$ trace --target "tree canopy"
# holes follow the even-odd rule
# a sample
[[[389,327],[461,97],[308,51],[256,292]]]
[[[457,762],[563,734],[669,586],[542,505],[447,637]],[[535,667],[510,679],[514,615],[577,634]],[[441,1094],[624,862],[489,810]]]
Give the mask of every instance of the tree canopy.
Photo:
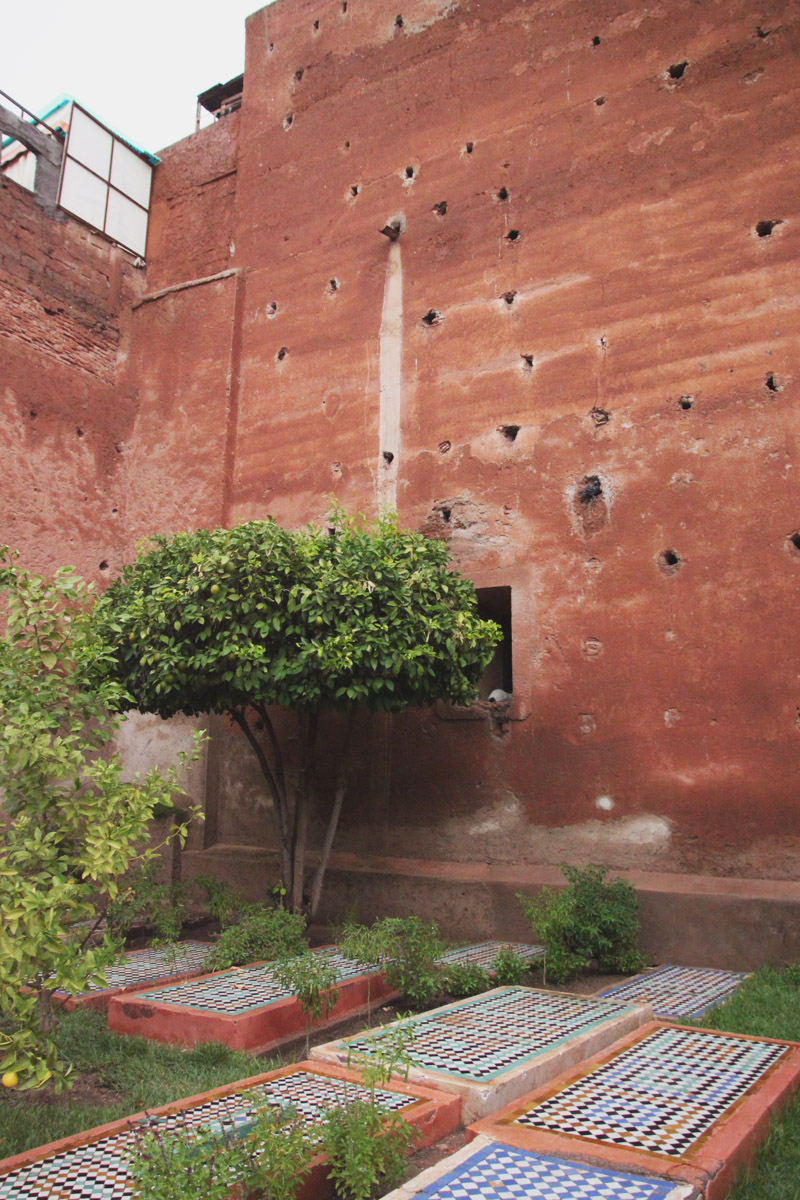
[[[479,618],[473,585],[450,569],[446,545],[398,528],[394,515],[382,514],[373,528],[334,509],[326,528],[283,529],[270,518],[229,529],[204,530],[159,537],[128,566],[95,605],[95,628],[103,647],[104,675],[112,674],[139,710],[169,717],[175,714],[228,713],[243,730],[257,756],[274,801],[280,825],[282,870],[295,907],[301,905],[306,834],[319,714],[330,709],[349,714],[345,750],[355,708],[393,712],[442,700],[468,705],[500,635],[497,625]],[[282,753],[268,709],[276,705],[297,713],[302,762],[293,797],[288,788]],[[258,736],[253,711],[266,732],[266,744]],[[337,784],[334,827],[342,804]]]

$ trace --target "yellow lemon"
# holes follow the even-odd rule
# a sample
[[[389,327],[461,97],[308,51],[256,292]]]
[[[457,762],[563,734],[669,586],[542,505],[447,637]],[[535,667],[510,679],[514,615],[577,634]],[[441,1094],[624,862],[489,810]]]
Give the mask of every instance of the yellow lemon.
[[[5,1072],[0,1079],[0,1083],[7,1088],[14,1088],[18,1085],[19,1081],[18,1075],[14,1071]]]

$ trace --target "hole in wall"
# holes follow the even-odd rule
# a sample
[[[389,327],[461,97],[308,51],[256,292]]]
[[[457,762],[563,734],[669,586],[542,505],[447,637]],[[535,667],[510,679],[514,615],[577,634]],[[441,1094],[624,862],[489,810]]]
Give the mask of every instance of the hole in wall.
[[[765,387],[772,392],[776,393],[780,391],[781,387],[776,380],[774,374],[771,373],[766,376],[765,383]]]
[[[676,81],[683,78],[688,65],[688,60],[683,60],[683,61],[673,64],[669,67],[666,73],[666,77]]]
[[[596,427],[599,427],[607,424],[610,420],[611,415],[609,411],[596,406],[591,409],[589,416]]]
[[[386,466],[389,466],[394,460],[394,453],[390,451],[382,451],[382,457]]]
[[[421,319],[423,324],[429,327],[440,324],[443,319],[443,315],[439,310],[430,309]]]
[[[320,26],[320,20],[316,18],[313,22],[313,29],[315,32],[319,30]]]
[[[350,151],[349,150],[351,146],[351,142],[347,139],[343,144],[342,150],[346,151]]]
[[[509,200],[509,192],[507,188],[503,186],[495,193],[495,197],[498,201],[503,202]]]
[[[463,153],[466,155],[472,155],[474,148],[474,144],[472,141],[468,141],[464,147]]]
[[[694,400],[694,396],[689,394],[684,394],[679,397],[678,405],[682,410],[687,411],[693,407]]]
[[[604,351],[608,349],[608,342],[606,336],[600,336],[597,343],[599,348]]]
[[[271,319],[275,317],[277,313],[278,307],[278,303],[274,300],[268,304],[266,308],[266,313],[267,317]]]
[[[681,558],[674,549],[664,549],[658,556],[658,565],[660,570],[666,574],[673,574],[677,571],[681,564]]]
[[[76,432],[78,438],[83,438],[84,436],[84,431],[82,427],[77,427]]]
[[[591,40],[591,46],[597,46],[601,44],[601,39],[598,35],[594,35]]]
[[[505,236],[505,240],[513,243],[519,240],[520,236],[520,231],[516,229],[511,229]]]
[[[123,454],[124,445],[120,443],[116,443],[114,446],[115,452],[118,454]]]
[[[119,508],[115,507],[111,510],[112,515],[117,515],[118,513],[118,509]]]
[[[109,566],[108,561],[104,559],[99,564],[99,570],[104,571],[108,570]]]
[[[295,78],[298,82],[302,80],[304,73],[304,68],[298,68],[295,72]]]
[[[32,408],[29,412],[29,416],[31,420],[36,419],[37,415],[38,415],[37,410],[33,409]]]
[[[268,51],[270,54],[274,52],[274,43],[270,42],[268,47]]]
[[[443,217],[447,212],[447,201],[442,201],[435,204],[432,209],[438,216]]]
[[[404,20],[402,14],[397,14],[395,21],[395,26],[398,28],[403,28],[404,24]]]
[[[288,130],[292,127],[294,118],[292,112],[286,115],[283,121],[283,126],[284,130]]]
[[[413,165],[407,165],[404,172],[406,179],[410,180],[414,178],[415,172]]]
[[[588,505],[599,499],[603,495],[601,481],[599,477],[595,475],[585,476],[578,489],[578,500],[581,505]]]
[[[760,26],[756,26],[756,37],[759,39],[764,39],[770,36],[772,30],[766,30]]]
[[[758,222],[755,226],[755,232],[758,237],[762,238],[771,236],[775,228],[779,225],[783,223],[782,219],[775,219],[771,220],[763,220]]]
[[[594,102],[595,106],[600,107],[604,106],[606,102],[605,96],[600,96],[595,98]]]
[[[342,14],[346,14],[348,10],[348,0],[343,0],[342,7]]]
[[[288,348],[284,346],[280,348],[276,355],[276,359],[279,363],[285,360],[289,353]]]
[[[360,189],[359,185],[351,185],[350,192],[351,196],[355,198],[359,195]]]
[[[438,444],[438,449],[441,454],[445,454],[449,452],[451,448],[451,442],[448,440],[444,440]]]
[[[517,294],[516,290],[508,290],[502,294],[501,299],[505,301],[506,305],[511,306],[514,302],[515,298]]]
[[[519,432],[521,427],[519,425],[511,424],[502,424],[497,427],[497,431],[507,440],[511,442],[515,441]]]
[[[502,639],[494,651],[493,656],[482,676],[479,685],[479,698],[486,701],[494,694],[495,701],[504,703],[511,699],[513,692],[512,604],[512,589],[507,586],[476,589],[478,615],[481,619],[494,621],[502,630]]]
[[[337,293],[340,287],[339,281],[335,276],[329,279],[326,290],[329,295],[333,295]]]
[[[796,531],[789,535],[788,540],[793,547],[796,551],[800,552],[800,531]]]
[[[442,507],[438,509],[438,510],[444,522],[449,523],[451,519],[451,509],[447,507]]]
[[[523,372],[528,373],[532,372],[534,364],[534,355],[532,354],[523,353],[521,356],[521,364]]]

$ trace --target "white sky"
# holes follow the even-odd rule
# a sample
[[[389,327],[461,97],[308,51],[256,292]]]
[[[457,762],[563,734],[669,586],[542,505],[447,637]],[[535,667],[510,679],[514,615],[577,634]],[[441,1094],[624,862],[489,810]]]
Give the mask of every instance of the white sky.
[[[242,72],[244,65],[244,17],[272,0],[98,0],[19,0],[4,5],[0,23],[0,88],[33,112],[38,112],[63,93],[71,95],[107,125],[140,148],[153,153],[194,131],[197,94]]]

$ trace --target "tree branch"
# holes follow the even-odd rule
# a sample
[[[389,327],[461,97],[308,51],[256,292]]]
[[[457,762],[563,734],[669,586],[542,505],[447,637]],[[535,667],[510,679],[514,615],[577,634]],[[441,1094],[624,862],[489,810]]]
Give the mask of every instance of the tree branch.
[[[348,778],[350,751],[357,710],[351,709],[348,714],[344,737],[342,742],[338,774],[333,804],[321,850],[319,862],[312,876],[309,909],[310,916],[315,917],[321,894],[323,881],[341,813]]]

